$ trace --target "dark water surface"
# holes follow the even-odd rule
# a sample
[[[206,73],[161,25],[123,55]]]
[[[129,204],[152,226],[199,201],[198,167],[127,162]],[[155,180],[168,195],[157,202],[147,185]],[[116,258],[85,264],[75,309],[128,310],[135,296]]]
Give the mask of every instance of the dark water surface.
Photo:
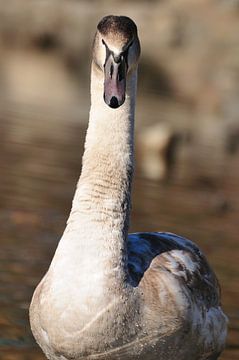
[[[28,319],[28,308],[34,288],[47,269],[65,225],[80,168],[85,129],[75,122],[66,122],[62,120],[63,116],[54,116],[33,111],[34,115],[9,109],[2,113],[0,123],[0,288],[0,359],[6,360],[45,359],[31,335]],[[220,175],[213,181],[203,178],[196,178],[182,171],[183,164],[176,165],[175,176],[169,182],[161,184],[143,179],[137,171],[134,184],[131,231],[151,231],[158,230],[175,232],[190,238],[197,242],[206,254],[221,282],[224,308],[230,319],[227,349],[220,359],[227,360],[239,359],[239,243],[238,239],[239,207],[239,156],[228,156],[217,171]],[[212,148],[204,149],[205,165],[207,157],[213,156]],[[194,168],[198,170],[198,164],[194,163]]]

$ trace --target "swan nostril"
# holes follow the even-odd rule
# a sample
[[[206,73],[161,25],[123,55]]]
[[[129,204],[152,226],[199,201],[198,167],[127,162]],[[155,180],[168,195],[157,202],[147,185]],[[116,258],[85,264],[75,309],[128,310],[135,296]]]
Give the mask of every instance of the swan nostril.
[[[119,106],[119,104],[118,99],[114,96],[113,96],[110,101],[109,107],[110,106],[112,108],[118,108]]]

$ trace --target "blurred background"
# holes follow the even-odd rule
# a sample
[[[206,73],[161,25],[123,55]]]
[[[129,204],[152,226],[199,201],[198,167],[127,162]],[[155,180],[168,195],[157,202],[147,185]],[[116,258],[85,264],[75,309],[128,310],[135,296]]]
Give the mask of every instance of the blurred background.
[[[0,360],[40,360],[45,358],[31,336],[28,319],[28,309],[33,290],[47,269],[65,225],[81,166],[81,159],[90,103],[89,83],[92,42],[96,26],[101,17],[108,14],[128,15],[136,21],[141,39],[142,54],[139,72],[136,131],[136,171],[134,183],[131,231],[174,231],[197,242],[206,254],[221,283],[224,308],[230,319],[227,349],[222,356],[222,360],[239,359],[239,242],[238,238],[239,206],[239,0],[152,0],[130,1],[100,0],[96,1],[70,0],[0,0]]]

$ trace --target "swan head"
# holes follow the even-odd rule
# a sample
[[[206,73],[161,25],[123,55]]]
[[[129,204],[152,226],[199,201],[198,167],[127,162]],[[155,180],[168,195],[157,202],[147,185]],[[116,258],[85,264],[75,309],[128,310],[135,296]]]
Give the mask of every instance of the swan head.
[[[123,104],[125,100],[127,78],[131,71],[136,68],[140,53],[140,45],[138,37],[136,24],[129,18],[124,16],[115,16],[111,15],[103,18],[98,24],[93,47],[93,61],[104,75],[104,91],[103,95],[105,103],[112,108],[117,108]]]

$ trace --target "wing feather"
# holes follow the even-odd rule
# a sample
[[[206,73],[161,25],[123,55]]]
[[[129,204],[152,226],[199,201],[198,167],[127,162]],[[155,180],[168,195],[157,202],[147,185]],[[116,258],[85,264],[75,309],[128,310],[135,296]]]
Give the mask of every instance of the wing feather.
[[[157,267],[159,271],[170,271],[190,292],[195,301],[203,302],[207,308],[220,305],[220,289],[217,279],[215,275],[201,251],[194,243],[187,239],[171,233],[159,232],[151,233],[139,233],[129,234],[128,239],[128,262],[129,272],[134,286],[138,285],[145,272],[150,266]]]

